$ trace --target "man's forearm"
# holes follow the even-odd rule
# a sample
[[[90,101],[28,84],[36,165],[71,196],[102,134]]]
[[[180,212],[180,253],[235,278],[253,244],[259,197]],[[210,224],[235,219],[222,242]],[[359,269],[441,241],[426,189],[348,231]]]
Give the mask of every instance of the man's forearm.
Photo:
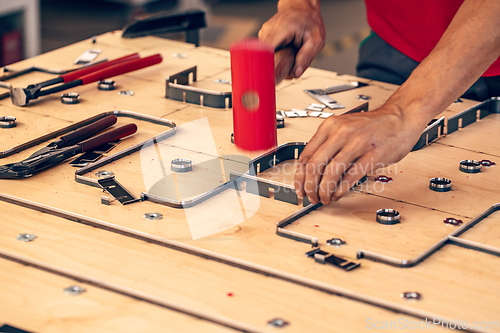
[[[388,105],[394,106],[402,112],[405,117],[410,117],[411,122],[423,128],[427,122],[441,112],[472,85],[500,55],[500,0],[466,0],[461,7],[438,44],[426,59],[417,67],[409,78],[388,101]]]

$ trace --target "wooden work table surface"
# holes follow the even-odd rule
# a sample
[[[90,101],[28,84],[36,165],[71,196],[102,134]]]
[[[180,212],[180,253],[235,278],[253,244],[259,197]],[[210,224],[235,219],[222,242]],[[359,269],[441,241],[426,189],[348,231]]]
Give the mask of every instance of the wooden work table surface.
[[[68,161],[26,179],[0,180],[0,327],[5,324],[31,332],[314,332],[358,332],[381,327],[394,331],[411,331],[429,321],[467,322],[469,331],[486,332],[500,331],[500,240],[499,213],[492,212],[460,237],[468,246],[447,243],[412,267],[403,268],[357,256],[358,250],[401,261],[414,259],[459,228],[442,222],[448,217],[468,223],[500,201],[500,166],[485,167],[475,175],[459,171],[460,160],[488,160],[500,163],[500,114],[491,114],[414,152],[395,165],[368,174],[367,181],[338,202],[309,213],[285,228],[290,231],[317,238],[320,249],[362,266],[348,272],[305,256],[312,245],[276,235],[276,224],[303,208],[297,205],[230,188],[193,207],[181,210],[147,200],[124,205],[115,200],[109,205],[101,204],[102,189],[75,182],[75,169]],[[160,194],[174,201],[191,199],[228,181],[231,171],[242,173],[248,171],[248,160],[266,152],[244,152],[231,143],[232,110],[190,104],[165,98],[165,78],[197,65],[197,80],[192,86],[226,93],[232,88],[220,80],[230,80],[230,52],[152,37],[122,39],[119,31],[98,36],[94,44],[89,39],[15,64],[10,68],[22,69],[33,65],[50,68],[71,68],[73,60],[88,48],[102,49],[101,57],[115,58],[138,51],[142,57],[160,52],[164,58],[161,64],[114,78],[117,90],[101,91],[93,84],[70,89],[80,94],[80,104],[62,105],[59,94],[39,98],[24,107],[14,107],[9,99],[0,100],[0,116],[16,116],[18,127],[0,130],[0,153],[90,117],[112,111],[130,111],[176,123],[176,134],[98,169],[113,172],[117,180],[137,198],[143,193]],[[299,79],[277,85],[277,109],[302,109],[316,101],[302,91],[333,86],[357,80],[369,85],[333,95],[346,109],[332,111],[338,115],[363,104],[358,95],[369,95],[369,111],[378,108],[398,87],[391,85],[311,68]],[[285,128],[278,130],[278,143],[308,142],[323,118],[285,118]],[[135,122],[138,132],[120,143],[106,157],[124,150],[172,129],[156,122],[119,117],[117,125]],[[290,185],[293,179],[294,159],[258,174],[258,178]],[[158,166],[180,156],[194,161],[193,173],[163,175]],[[448,127],[446,123],[479,103],[462,99],[442,112],[444,134]],[[7,81],[17,88],[55,77],[51,74],[33,72]],[[377,209],[395,209],[401,214],[401,223],[386,226],[375,221]],[[428,179],[435,177],[451,178],[453,186],[450,192],[431,192]],[[22,160],[48,143],[44,142],[2,159],[2,165]],[[37,237],[31,242],[18,241],[16,237],[23,232]],[[400,296],[407,291],[421,294],[419,300],[409,300]],[[326,245],[331,238],[340,238],[347,243],[339,247]],[[74,296],[64,290],[73,285],[86,290]],[[382,184],[374,179],[381,174],[392,178],[392,182]],[[82,175],[92,181],[99,180],[95,170]],[[145,213],[160,213],[161,219],[145,219]],[[268,324],[274,319],[286,323],[282,328]],[[133,90],[133,96],[118,95],[121,90]],[[441,323],[433,327],[442,331]]]

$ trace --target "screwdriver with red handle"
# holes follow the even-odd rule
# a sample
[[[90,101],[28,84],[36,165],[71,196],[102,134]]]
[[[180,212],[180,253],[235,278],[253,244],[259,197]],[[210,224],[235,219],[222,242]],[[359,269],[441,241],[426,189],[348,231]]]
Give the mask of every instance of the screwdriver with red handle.
[[[157,64],[162,61],[162,56],[158,54],[143,58],[139,58],[138,55],[132,55],[114,60],[107,63],[99,64],[62,75],[55,79],[47,81],[37,85],[29,86],[26,88],[13,88],[11,96],[12,103],[17,106],[26,106],[30,100],[37,99],[38,97],[47,95],[58,92],[78,86],[87,84],[112,77],[127,73]],[[65,83],[55,87],[41,90],[44,87],[61,82]]]

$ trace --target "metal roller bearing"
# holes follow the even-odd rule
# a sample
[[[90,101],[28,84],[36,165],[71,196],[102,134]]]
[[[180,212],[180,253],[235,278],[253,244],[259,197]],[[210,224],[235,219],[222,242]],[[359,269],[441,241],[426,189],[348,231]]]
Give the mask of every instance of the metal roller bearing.
[[[376,214],[376,220],[377,222],[382,224],[391,225],[396,224],[400,222],[400,213],[397,211],[393,209],[379,209]]]
[[[192,161],[188,159],[178,158],[177,159],[173,159],[171,162],[171,170],[175,172],[187,172],[192,171]]]
[[[61,102],[65,104],[76,104],[80,102],[80,97],[78,93],[66,93],[61,95]]]

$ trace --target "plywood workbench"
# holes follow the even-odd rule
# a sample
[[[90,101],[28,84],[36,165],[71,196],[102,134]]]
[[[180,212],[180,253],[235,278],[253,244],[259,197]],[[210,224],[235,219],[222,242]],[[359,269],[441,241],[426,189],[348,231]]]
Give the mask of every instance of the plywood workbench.
[[[114,200],[109,206],[101,204],[102,190],[75,182],[75,169],[68,161],[25,180],[0,180],[0,327],[5,324],[31,332],[359,332],[391,325],[391,331],[411,331],[427,321],[467,322],[469,332],[500,332],[500,259],[494,251],[500,247],[500,213],[493,213],[460,237],[465,240],[484,244],[493,249],[488,253],[448,244],[412,268],[401,268],[355,256],[360,249],[399,259],[412,259],[458,228],[442,222],[451,217],[467,223],[500,201],[500,166],[485,168],[478,175],[459,172],[460,159],[500,161],[500,114],[491,114],[414,152],[399,163],[368,175],[368,180],[338,202],[311,212],[286,228],[318,238],[321,249],[362,265],[351,271],[319,263],[305,255],[312,245],[277,236],[275,224],[303,208],[297,205],[240,191],[240,200],[257,202],[257,210],[235,225],[207,237],[195,238],[187,217],[193,211],[209,221],[234,213],[218,209],[220,203],[232,200],[235,190],[227,190],[190,209],[177,209],[147,201],[123,205]],[[229,52],[152,37],[122,39],[119,32],[111,32],[73,45],[11,65],[18,70],[33,65],[54,68],[69,68],[73,60],[88,48],[100,48],[110,60],[136,51],[145,56],[160,52],[165,60],[159,65],[114,78],[118,87],[115,91],[99,91],[94,83],[70,90],[80,93],[80,104],[62,105],[58,95],[43,97],[24,107],[14,107],[9,99],[0,100],[0,116],[16,116],[18,127],[0,130],[0,152],[92,116],[108,111],[127,110],[172,121],[179,127],[201,118],[208,122],[216,151],[211,158],[224,167],[218,172],[203,175],[215,184],[228,180],[229,171],[244,172],[247,160],[265,152],[243,152],[231,143],[232,109],[218,109],[165,99],[165,78],[196,65],[199,79],[192,85],[218,91],[230,91],[230,86],[214,83],[219,79],[230,79]],[[277,109],[302,109],[315,101],[302,90],[328,87],[357,79],[370,85],[334,95],[347,111],[364,103],[356,95],[370,95],[370,111],[381,105],[398,87],[311,68],[299,79],[277,85]],[[147,190],[139,151],[105,166],[136,197]],[[323,118],[287,118],[285,128],[278,130],[279,144],[308,141]],[[119,144],[108,156],[158,135],[166,128],[144,121],[119,118],[118,125],[135,122],[139,131]],[[293,160],[259,173],[258,178],[292,184]],[[375,221],[376,210],[389,207],[402,213],[401,224],[383,225]],[[55,75],[34,72],[8,81],[16,88],[49,79]],[[173,137],[164,141],[170,152],[193,156],[204,155]],[[428,188],[431,177],[446,177],[454,181],[451,192],[432,192]],[[452,105],[439,116],[447,119],[479,104],[465,100]],[[2,164],[20,161],[48,143],[44,143],[0,160]],[[75,285],[86,289],[81,295],[67,295],[63,289]],[[20,242],[15,237],[23,232],[38,236],[33,242]],[[382,186],[373,179],[380,174],[392,177],[393,181]],[[401,298],[403,292],[421,293],[419,301]],[[347,242],[339,247],[325,245],[334,236]],[[289,323],[283,327],[271,326],[267,322],[277,318]],[[146,212],[163,214],[160,220],[144,219]],[[119,90],[133,90],[134,96],[118,96]],[[94,171],[85,176],[97,179]],[[440,324],[433,329],[444,330]]]

